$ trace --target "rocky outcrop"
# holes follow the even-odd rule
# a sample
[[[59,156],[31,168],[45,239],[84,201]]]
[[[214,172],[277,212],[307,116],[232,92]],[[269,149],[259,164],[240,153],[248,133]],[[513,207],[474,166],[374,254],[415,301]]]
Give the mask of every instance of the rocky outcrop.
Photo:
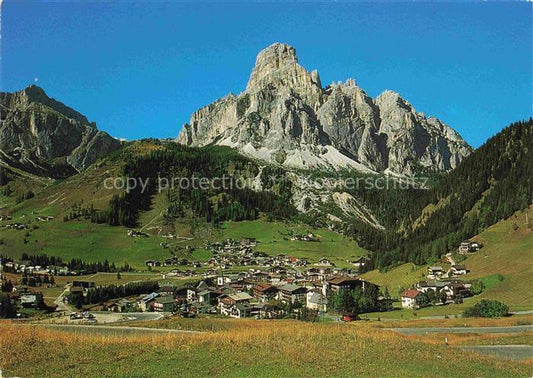
[[[43,174],[52,173],[47,171],[53,165],[60,162],[66,176],[72,171],[79,171],[84,169],[101,157],[120,147],[120,142],[104,132],[98,130],[95,124],[88,121],[86,117],[69,107],[47,96],[42,88],[32,85],[21,91],[13,93],[0,93],[1,108],[0,127],[0,148],[11,160],[19,163],[24,167],[30,167],[38,173]],[[54,170],[53,175],[62,174]]]
[[[470,154],[471,149],[457,132],[434,117],[427,118],[423,113],[417,113],[409,102],[400,97],[396,92],[386,91],[377,97],[375,102],[379,109],[381,121],[379,131],[386,142],[388,169],[394,172],[415,172],[421,168],[430,168],[437,171],[445,171],[455,168],[462,159]]]
[[[375,99],[371,98],[351,79],[344,83],[333,84],[323,89],[317,71],[309,72],[299,64],[294,48],[285,44],[276,43],[261,51],[258,56],[245,91],[237,96],[231,94],[195,112],[179,134],[177,142],[185,145],[200,146],[211,144],[227,145],[237,148],[244,154],[270,162],[302,168],[327,167],[350,167],[362,170],[380,171],[410,175],[424,171],[446,171],[454,168],[471,150],[465,141],[451,128],[435,118],[427,118],[421,113],[417,113],[409,103],[394,92],[386,91]]]

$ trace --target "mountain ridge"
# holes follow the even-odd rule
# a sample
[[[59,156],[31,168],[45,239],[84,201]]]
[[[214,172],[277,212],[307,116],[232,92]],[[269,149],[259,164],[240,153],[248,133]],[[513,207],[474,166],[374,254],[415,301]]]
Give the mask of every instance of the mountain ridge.
[[[416,111],[409,102],[393,91],[385,91],[374,100],[351,79],[323,88],[317,71],[308,71],[300,65],[294,47],[277,42],[259,53],[245,90],[238,95],[230,94],[198,110],[191,115],[190,122],[184,125],[176,140],[180,144],[195,146],[214,144],[231,146],[248,156],[290,167],[305,168],[325,167],[337,169],[349,167],[364,171],[380,172],[411,175],[425,171],[450,171],[473,150],[456,131],[436,118],[427,116]]]
[[[98,159],[119,148],[121,143],[105,132],[98,130],[95,123],[90,121],[82,114],[55,99],[48,97],[43,89],[33,84],[20,91],[12,93],[0,93],[1,112],[0,123],[0,148],[3,153],[0,157],[0,161],[6,166],[14,164],[23,169],[43,176],[58,177],[64,177],[80,171],[86,168]]]

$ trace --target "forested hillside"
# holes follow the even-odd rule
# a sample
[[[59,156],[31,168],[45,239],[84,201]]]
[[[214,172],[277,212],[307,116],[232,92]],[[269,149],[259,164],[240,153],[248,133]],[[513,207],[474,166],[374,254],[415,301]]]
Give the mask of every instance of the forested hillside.
[[[528,121],[513,123],[489,140],[461,163],[456,169],[441,179],[438,185],[427,191],[404,191],[396,196],[404,214],[392,219],[397,223],[396,228],[382,232],[360,224],[351,225],[350,231],[362,246],[373,251],[374,267],[385,267],[401,262],[412,262],[422,264],[451,250],[455,249],[462,240],[473,236],[499,221],[512,215],[515,211],[527,208],[531,202],[531,178],[533,174],[533,163],[531,153],[533,146],[533,119]],[[385,201],[390,207],[394,208],[393,202]]]
[[[183,217],[187,211],[192,211],[194,215],[216,225],[225,220],[235,221],[256,219],[260,212],[271,218],[289,218],[296,215],[297,211],[290,203],[291,191],[290,182],[283,180],[283,170],[270,169],[261,175],[261,190],[252,190],[253,181],[260,171],[260,166],[227,147],[190,148],[174,144],[167,144],[145,155],[135,155],[124,151],[121,157],[125,161],[123,169],[124,176],[147,184],[145,190],[140,186],[112,198],[108,210],[95,215],[93,219],[99,222],[107,222],[113,225],[136,226],[138,210],[148,210],[151,205],[151,198],[157,192],[165,193],[169,204],[164,214],[167,220]]]

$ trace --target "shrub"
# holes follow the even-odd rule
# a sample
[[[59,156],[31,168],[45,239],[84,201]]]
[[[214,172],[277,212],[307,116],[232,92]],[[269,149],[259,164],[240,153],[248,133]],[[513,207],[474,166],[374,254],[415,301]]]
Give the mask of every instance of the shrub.
[[[472,282],[471,290],[472,294],[477,295],[481,293],[482,293],[485,288],[484,282],[480,280],[476,280]]]
[[[501,317],[509,315],[509,309],[507,305],[498,301],[494,300],[483,300],[472,307],[467,309],[463,313],[463,317]]]

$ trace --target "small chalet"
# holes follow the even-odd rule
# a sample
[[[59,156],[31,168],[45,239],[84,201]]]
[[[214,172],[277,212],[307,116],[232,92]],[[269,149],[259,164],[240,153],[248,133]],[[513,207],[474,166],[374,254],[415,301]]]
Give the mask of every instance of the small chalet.
[[[120,312],[132,312],[137,310],[137,304],[133,301],[131,301],[125,298],[121,298],[117,303],[117,310]]]
[[[157,260],[146,260],[145,263],[146,266],[151,267],[156,267],[161,266],[161,262]]]
[[[241,245],[244,246],[254,247],[257,245],[257,241],[256,238],[250,237],[246,237],[241,240]]]
[[[335,264],[330,260],[326,258],[321,258],[318,263],[317,265],[324,266],[335,266]]]
[[[357,259],[352,262],[355,267],[360,268],[364,267],[370,260],[370,259],[364,256],[361,257]]]
[[[237,274],[229,274],[227,275],[223,275],[217,276],[217,286],[222,286],[237,282],[238,281],[242,278]]]
[[[70,293],[77,294],[83,294],[84,292],[84,288],[79,286],[71,286],[69,289]]]
[[[157,292],[162,296],[169,296],[174,295],[174,290],[176,289],[172,286],[167,285],[165,286],[161,286]]]
[[[427,296],[423,292],[413,289],[409,289],[404,291],[401,295],[402,308],[415,309],[422,307],[427,305]]]
[[[370,284],[362,279],[353,277],[346,277],[340,276],[342,277],[336,277],[328,280],[327,282],[332,292],[337,292],[342,289],[347,290],[353,290],[358,287],[360,287],[364,290],[366,285]]]
[[[144,312],[149,310],[149,309],[153,308],[153,304],[155,300],[159,295],[158,293],[154,292],[153,293],[146,295],[140,298],[139,305],[140,310]]]
[[[306,308],[316,310],[320,312],[326,312],[327,310],[328,300],[326,296],[322,294],[322,292],[318,289],[314,289],[309,291],[306,296],[307,302]]]
[[[37,305],[37,296],[34,294],[25,294],[20,296],[20,302],[21,306],[25,308],[32,307],[36,307]]]
[[[273,319],[278,317],[282,314],[281,313],[280,309],[276,306],[268,303],[261,303],[254,306],[257,310],[257,317],[261,319]]]
[[[253,305],[249,303],[236,303],[230,307],[228,315],[231,317],[237,318],[241,318],[250,317],[253,313],[257,313],[258,309]]]
[[[95,286],[95,282],[89,281],[80,281],[74,280],[72,283],[72,287],[81,287],[85,289],[94,288]]]
[[[174,312],[177,308],[177,303],[175,299],[171,296],[164,296],[156,298],[152,305],[153,308],[155,312]]]
[[[238,310],[234,308],[237,304],[241,304],[249,305],[250,301],[253,297],[248,294],[243,292],[239,292],[231,295],[224,295],[219,298],[219,306],[221,314],[227,316],[240,317],[245,314],[246,310],[245,308],[241,306],[241,309]]]
[[[458,249],[458,252],[462,254],[471,253],[478,251],[482,246],[480,242],[466,240],[461,243]]]
[[[216,304],[217,298],[222,295],[221,292],[216,291],[214,290],[208,289],[202,291],[198,293],[198,302],[211,305]]]
[[[451,268],[451,274],[455,276],[459,276],[464,275],[468,273],[468,271],[464,265],[453,265]]]
[[[445,273],[443,268],[440,266],[429,266],[428,269],[427,279],[435,279],[439,278]]]

